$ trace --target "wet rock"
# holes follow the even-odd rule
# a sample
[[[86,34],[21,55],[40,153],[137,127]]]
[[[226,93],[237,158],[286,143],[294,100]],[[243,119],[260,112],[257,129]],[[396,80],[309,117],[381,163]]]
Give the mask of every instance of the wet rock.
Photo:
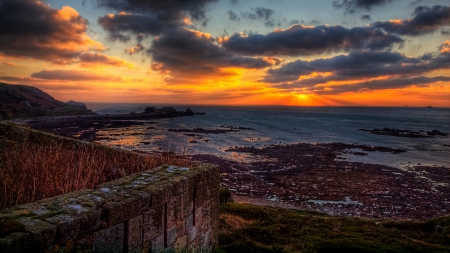
[[[78,102],[71,100],[67,102],[66,103],[66,104],[77,108],[81,110],[88,110],[85,104],[81,102]]]
[[[368,132],[379,135],[384,135],[401,137],[414,138],[436,137],[442,136],[444,137],[448,135],[447,133],[441,132],[437,130],[429,131],[426,132],[422,130],[418,131],[404,129],[402,130],[400,129],[384,128],[382,129],[371,129],[373,130],[365,129],[358,129],[361,131]]]

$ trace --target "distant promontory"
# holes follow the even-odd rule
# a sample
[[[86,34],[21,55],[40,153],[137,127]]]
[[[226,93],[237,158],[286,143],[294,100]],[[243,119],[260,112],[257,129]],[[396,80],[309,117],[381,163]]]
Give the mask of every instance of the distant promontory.
[[[6,120],[21,117],[61,116],[78,115],[84,115],[95,114],[90,109],[89,111],[83,103],[72,101],[65,103],[57,100],[43,91],[35,87],[23,85],[15,85],[3,83],[0,83],[0,120]]]

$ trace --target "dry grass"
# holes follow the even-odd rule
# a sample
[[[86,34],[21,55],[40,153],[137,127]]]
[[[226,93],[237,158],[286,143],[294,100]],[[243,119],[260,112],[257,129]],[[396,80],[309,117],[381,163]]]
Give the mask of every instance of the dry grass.
[[[235,215],[227,214],[220,214],[220,219],[221,219],[228,225],[233,229],[241,229],[252,223],[251,221],[248,221],[239,216]]]
[[[42,199],[86,188],[93,188],[99,184],[141,171],[151,169],[164,164],[170,164],[189,167],[193,165],[190,158],[171,151],[165,152],[158,156],[146,156],[128,152],[96,147],[92,145],[69,146],[57,141],[43,145],[24,143],[5,149],[0,149],[0,209],[6,208],[23,203],[33,202]]]
[[[214,253],[244,253],[251,252],[274,253],[300,252],[304,253],[345,252],[394,253],[450,253],[450,215],[425,221],[384,221],[380,223],[375,220],[358,218],[331,216],[312,212],[234,203],[220,204],[219,237],[219,246],[215,249]],[[436,231],[436,226],[441,226],[442,230]]]

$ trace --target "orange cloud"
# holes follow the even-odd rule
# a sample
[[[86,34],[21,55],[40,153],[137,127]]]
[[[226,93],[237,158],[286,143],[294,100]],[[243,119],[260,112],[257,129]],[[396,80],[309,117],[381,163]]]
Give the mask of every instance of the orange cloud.
[[[446,40],[441,46],[440,49],[442,54],[443,53],[449,53],[450,51],[450,40]]]
[[[4,62],[3,64],[7,66],[16,67],[22,67],[23,65],[18,64],[11,62]]]
[[[96,67],[107,66],[122,67],[126,67],[131,69],[136,68],[134,64],[117,58],[116,57],[112,57],[99,53],[84,53],[80,55],[79,60],[81,66],[84,67]]]
[[[81,53],[92,51],[102,51],[107,48],[101,43],[90,38],[87,33],[88,21],[81,16],[76,10],[68,6],[64,6],[61,10],[55,9],[40,1],[30,0],[3,0],[0,14],[4,21],[0,35],[0,54],[15,57],[28,57],[36,59],[58,63],[70,62],[72,60],[78,58]]]
[[[32,74],[31,77],[35,78],[51,80],[74,81],[114,81],[118,82],[122,81],[122,78],[109,75],[90,72],[86,71],[68,70],[43,70]]]

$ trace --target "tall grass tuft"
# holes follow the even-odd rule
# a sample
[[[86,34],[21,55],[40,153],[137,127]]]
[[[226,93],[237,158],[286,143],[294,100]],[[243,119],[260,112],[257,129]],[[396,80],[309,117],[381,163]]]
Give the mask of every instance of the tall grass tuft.
[[[166,152],[159,156],[145,156],[126,151],[121,151],[90,145],[66,145],[58,140],[45,144],[38,144],[29,142],[20,144],[4,149],[0,149],[0,209],[11,207],[15,205],[26,203],[86,188],[93,188],[102,183],[145,170],[151,169],[164,164],[169,164],[188,167],[194,165],[190,158],[172,151]]]

